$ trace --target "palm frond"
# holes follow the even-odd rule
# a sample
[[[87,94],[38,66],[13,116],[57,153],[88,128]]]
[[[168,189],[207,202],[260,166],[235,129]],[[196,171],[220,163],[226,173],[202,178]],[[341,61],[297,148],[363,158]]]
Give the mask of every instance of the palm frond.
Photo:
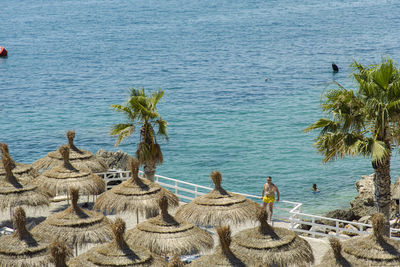
[[[144,142],[140,142],[137,149],[136,153],[136,157],[138,160],[140,165],[146,164],[153,165],[151,164],[157,165],[162,164],[163,160],[163,156],[160,145],[158,144],[148,144]]]
[[[311,125],[305,129],[303,130],[306,132],[317,129],[321,129],[321,133],[323,134],[329,132],[336,132],[340,126],[338,123],[331,120],[327,118],[321,118],[316,122]]]
[[[134,132],[135,128],[134,124],[130,123],[126,124],[120,123],[122,124],[117,124],[112,126],[112,130],[110,132],[111,135],[119,135],[117,140],[115,146],[118,146],[125,138],[129,136]]]
[[[153,93],[151,98],[151,102],[154,107],[156,106],[156,105],[163,96],[164,95],[164,91],[160,90],[158,91]]]
[[[145,93],[145,92],[144,88],[141,89],[131,88],[130,87],[129,92],[130,97],[145,96],[146,96]]]
[[[387,60],[381,63],[378,67],[373,69],[372,72],[372,76],[373,82],[379,86],[382,90],[387,90],[388,87],[391,82],[393,75],[393,70],[394,68],[392,60],[388,59]]]
[[[158,125],[158,131],[157,135],[164,136],[168,142],[167,122],[161,118],[159,118],[159,119],[154,122]]]
[[[128,120],[133,121],[135,120],[137,116],[128,106],[118,105],[111,105],[111,106],[115,111],[123,113],[127,116]]]

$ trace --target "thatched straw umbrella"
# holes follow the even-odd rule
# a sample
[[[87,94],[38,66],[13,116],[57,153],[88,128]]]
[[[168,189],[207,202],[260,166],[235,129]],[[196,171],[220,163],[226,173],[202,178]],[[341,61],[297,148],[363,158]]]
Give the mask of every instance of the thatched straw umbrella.
[[[50,250],[52,258],[52,262],[54,263],[55,267],[68,267],[66,263],[68,259],[72,256],[72,252],[70,248],[63,242],[59,240],[55,239],[52,243],[50,247]]]
[[[349,267],[353,266],[347,259],[343,257],[342,252],[342,247],[341,242],[336,238],[332,237],[328,239],[330,240],[329,241],[331,248],[323,257],[320,264],[317,266],[322,266],[320,267],[327,266],[337,267],[340,266],[345,267]]]
[[[70,187],[75,187],[79,188],[81,193],[87,195],[96,195],[105,191],[105,182],[100,176],[93,174],[90,170],[82,168],[77,167],[71,164],[69,158],[69,146],[64,145],[59,148],[60,153],[63,157],[63,162],[59,165],[45,172],[41,175],[35,179],[35,183],[39,184],[46,188],[51,192],[55,194],[58,193],[67,193]]]
[[[400,242],[389,238],[383,235],[384,231],[384,227],[386,220],[383,214],[377,213],[372,218],[373,234],[367,236],[355,237],[341,243],[337,240],[330,240],[331,248],[324,256],[321,262],[320,266],[400,266]]]
[[[233,237],[233,241],[232,250],[241,254],[248,255],[260,262],[265,266],[308,266],[315,261],[311,247],[307,241],[297,236],[294,232],[284,228],[272,227],[267,223],[268,215],[266,211],[262,210],[259,215],[260,226],[254,228],[241,231],[234,236]]]
[[[217,232],[219,236],[220,245],[215,248],[215,253],[211,255],[204,255],[187,266],[200,266],[204,267],[209,266],[236,266],[240,267],[249,266],[262,266],[253,259],[247,255],[237,253],[231,250],[231,232],[230,227],[217,227]]]
[[[261,208],[259,204],[244,197],[244,196],[225,191],[221,186],[222,176],[219,170],[211,173],[211,178],[215,185],[215,187],[211,192],[196,198],[191,202],[180,207],[176,213],[176,217],[186,221],[205,226],[220,226],[228,224],[233,224],[235,225],[243,223],[250,220],[255,221],[257,220],[257,215]]]
[[[125,222],[118,217],[112,226],[113,233],[115,237],[113,241],[107,244],[98,246],[91,249],[75,258],[71,259],[67,264],[71,267],[78,266],[76,267],[109,266],[138,266],[142,267],[153,266],[166,266],[167,262],[159,256],[152,253],[147,249],[135,246],[132,246],[126,243],[124,237],[125,227],[126,229]]]
[[[70,155],[69,155],[71,162],[75,167],[80,168],[86,168],[90,170],[95,173],[102,172],[107,172],[108,168],[107,164],[100,158],[94,155],[92,152],[83,150],[78,148],[74,145],[75,131],[68,131],[66,135],[68,139],[68,146],[70,149]],[[53,167],[57,166],[63,162],[63,155],[57,150],[49,153],[43,158],[39,159],[32,164],[33,168],[40,171],[44,171]]]
[[[32,234],[26,229],[26,218],[24,210],[19,206],[14,213],[14,223],[16,226],[16,231],[11,235],[5,235],[0,237],[0,266],[4,267],[17,266],[29,266],[33,267],[40,266],[47,266],[51,259],[49,246],[49,242],[46,238]]]
[[[14,175],[18,180],[23,181],[23,180],[30,181],[39,176],[39,172],[32,168],[32,165],[19,163],[13,161],[9,153],[8,145],[4,143],[0,143],[0,148],[3,157],[9,157],[12,163],[12,170]],[[6,172],[3,164],[0,161],[0,177],[2,177],[6,176]]]
[[[110,213],[110,212],[121,213],[129,212],[137,215],[137,221],[139,215],[145,215],[146,218],[157,216],[159,209],[158,201],[161,195],[165,195],[167,197],[169,204],[174,207],[178,206],[179,200],[177,196],[168,190],[164,189],[159,185],[146,179],[139,178],[138,173],[139,169],[137,159],[130,158],[130,165],[132,176],[131,178],[114,187],[110,190],[100,195],[95,202],[94,208]]]
[[[169,262],[167,266],[168,267],[184,267],[185,265],[185,263],[181,261],[180,257],[178,255],[174,255],[172,259]]]
[[[11,210],[13,207],[22,206],[38,207],[43,206],[47,206],[50,204],[50,200],[51,194],[39,187],[25,181],[18,181],[14,175],[12,171],[12,159],[4,154],[2,154],[2,162],[6,173],[5,177],[0,177],[0,210],[4,210],[8,208]]]
[[[84,209],[78,206],[79,190],[75,188],[70,188],[71,201],[71,205],[64,211],[51,215],[44,221],[37,225],[32,231],[34,233],[49,237],[50,238],[56,238],[67,243],[68,246],[81,247],[85,244],[90,243],[102,243],[112,239],[112,233],[110,227],[110,221],[101,213]]]
[[[156,254],[172,255],[176,254],[185,255],[197,254],[213,248],[213,237],[206,231],[195,226],[191,223],[184,222],[176,219],[168,213],[168,202],[167,197],[162,196],[159,202],[161,213],[157,217],[151,218],[144,222],[139,224],[134,228],[128,231],[127,236],[127,241],[129,244],[140,245],[149,249]]]

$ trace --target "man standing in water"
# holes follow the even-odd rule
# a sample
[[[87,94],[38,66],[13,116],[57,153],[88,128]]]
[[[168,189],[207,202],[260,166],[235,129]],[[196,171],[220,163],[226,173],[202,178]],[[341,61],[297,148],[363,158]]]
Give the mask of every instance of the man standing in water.
[[[279,202],[280,196],[279,190],[278,189],[276,185],[272,183],[272,179],[269,175],[267,178],[267,183],[264,184],[262,194],[263,206],[264,210],[267,206],[268,204],[269,208],[269,211],[267,210],[268,214],[269,213],[269,217],[268,215],[270,222],[272,219],[273,209],[273,205],[275,201],[275,193],[275,191],[277,195],[277,199],[276,201]]]

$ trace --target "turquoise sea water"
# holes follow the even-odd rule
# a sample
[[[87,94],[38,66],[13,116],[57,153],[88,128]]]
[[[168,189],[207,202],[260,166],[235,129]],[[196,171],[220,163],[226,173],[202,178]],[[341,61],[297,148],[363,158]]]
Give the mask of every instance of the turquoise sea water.
[[[77,132],[76,143],[79,147],[95,152],[100,148],[111,150],[121,149],[133,155],[138,138],[131,137],[118,148],[114,147],[115,138],[109,136],[110,125],[122,121],[121,116],[110,109],[110,104],[119,104],[126,101],[128,87],[141,87],[166,90],[158,110],[169,123],[169,143],[162,142],[165,162],[158,170],[158,174],[210,186],[209,173],[216,169],[222,171],[225,187],[230,190],[260,195],[266,175],[271,175],[278,186],[284,199],[303,202],[305,211],[319,213],[335,208],[346,207],[356,193],[353,184],[362,175],[373,173],[369,160],[360,158],[340,160],[324,165],[312,144],[316,133],[306,134],[301,131],[322,115],[319,107],[321,94],[333,79],[348,87],[352,86],[349,64],[355,59],[364,64],[378,63],[382,56],[389,56],[400,63],[400,5],[392,1],[319,1],[315,0],[245,1],[136,1],[62,0],[44,1],[23,0],[19,1],[3,0],[1,11],[0,45],[5,46],[9,53],[8,58],[0,58],[0,142],[7,142],[15,161],[30,163],[65,143],[65,132],[71,128]],[[399,158],[395,153],[392,164],[392,179],[400,175]],[[331,71],[331,62],[338,64],[341,69],[334,77]],[[312,183],[317,183],[321,190],[321,194],[311,194]]]

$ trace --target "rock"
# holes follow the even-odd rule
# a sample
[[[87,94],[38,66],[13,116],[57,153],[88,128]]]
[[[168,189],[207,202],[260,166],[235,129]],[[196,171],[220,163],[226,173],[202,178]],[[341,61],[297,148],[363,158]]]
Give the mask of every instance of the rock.
[[[116,152],[107,151],[103,149],[99,149],[96,154],[96,155],[104,160],[109,167],[110,169],[114,169],[129,170],[129,161],[130,155],[120,150]]]
[[[339,209],[328,212],[325,216],[326,217],[333,218],[342,220],[351,221],[357,219],[355,215],[352,210],[348,209]],[[333,224],[334,227],[335,223],[331,221],[330,220],[330,224],[334,223]],[[326,224],[326,220],[322,220],[323,223]]]
[[[375,187],[374,184],[374,174],[372,174],[368,175],[362,176],[362,179],[357,181],[356,180],[355,186],[358,192],[358,197],[361,198],[366,199],[371,198],[373,202],[374,198]]]
[[[352,225],[349,224],[345,226],[345,228],[353,231],[358,231],[359,229]],[[341,234],[344,234],[350,236],[357,236],[358,234],[348,231],[342,231]]]
[[[325,233],[327,232],[326,228],[325,228],[322,226],[315,225],[311,227],[310,232],[314,232]]]
[[[400,199],[400,178],[397,178],[395,183],[391,186],[392,199]]]
[[[305,224],[301,224],[298,228],[303,230],[307,230],[307,231],[311,229],[311,225]]]
[[[354,214],[356,218],[354,219],[358,219],[365,216],[372,215],[377,212],[377,208],[375,207],[374,196],[375,187],[374,184],[374,174],[366,176],[362,176],[362,179],[357,181],[355,184],[355,186],[358,192],[358,196],[352,201],[350,203],[351,208],[350,209]]]
[[[358,221],[358,222],[366,224],[370,224],[371,223],[370,220],[371,216],[369,215],[368,215],[361,217]]]

